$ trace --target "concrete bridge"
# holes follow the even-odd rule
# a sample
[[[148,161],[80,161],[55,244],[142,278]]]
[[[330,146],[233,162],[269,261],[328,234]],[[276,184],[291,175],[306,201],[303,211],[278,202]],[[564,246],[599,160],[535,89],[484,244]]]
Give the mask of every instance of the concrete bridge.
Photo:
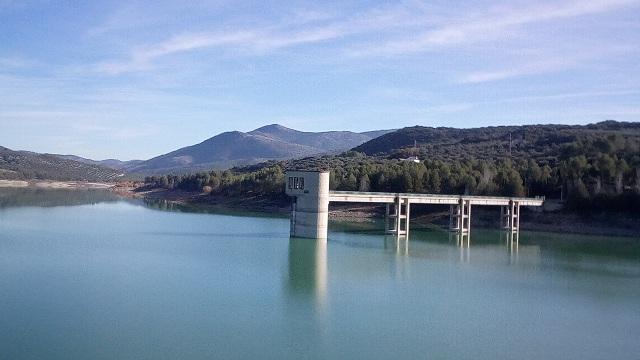
[[[290,236],[322,239],[327,238],[329,202],[354,203],[377,203],[386,205],[385,220],[385,233],[408,237],[410,218],[410,209],[412,204],[434,204],[449,205],[450,230],[462,235],[468,235],[470,231],[472,206],[501,206],[501,228],[513,233],[519,231],[520,206],[543,206],[544,198],[538,197],[534,198],[452,195],[401,193],[334,191],[329,190],[329,172],[289,171],[286,175],[286,193],[293,198],[291,214]]]

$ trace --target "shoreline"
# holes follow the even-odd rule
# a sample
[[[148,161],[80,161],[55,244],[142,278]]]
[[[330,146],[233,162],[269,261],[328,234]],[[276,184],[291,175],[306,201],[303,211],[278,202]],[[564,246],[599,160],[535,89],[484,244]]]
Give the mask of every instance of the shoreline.
[[[101,189],[108,190],[118,185],[114,183],[91,182],[83,181],[65,181],[43,180],[0,180],[0,188],[31,188],[54,189]]]
[[[265,214],[287,217],[291,209],[288,199],[267,197],[258,194],[235,198],[226,196],[180,190],[152,189],[145,188],[143,183],[135,181],[114,183],[86,182],[82,181],[20,180],[0,180],[0,188],[46,189],[55,190],[105,190],[126,198],[136,199],[152,202],[164,202],[183,207],[190,211],[204,211],[235,212]],[[546,211],[534,211],[525,209],[520,225],[522,230],[528,231],[627,237],[640,238],[640,218],[633,214],[603,214],[584,215],[560,210]],[[329,213],[330,219],[354,222],[368,222],[383,218],[383,207],[376,205],[354,204],[332,204]],[[446,229],[448,224],[448,213],[440,208],[434,209],[418,208],[412,211],[412,225],[413,229],[435,227]],[[474,210],[473,227],[488,229],[498,228],[499,211],[495,209],[478,209]]]
[[[640,220],[629,214],[597,214],[588,216],[559,210],[546,212],[525,210],[520,225],[522,230],[529,231],[574,234],[615,236],[640,238]],[[231,198],[219,195],[212,195],[205,193],[177,190],[155,189],[145,189],[133,184],[113,186],[110,190],[125,197],[154,201],[167,201],[175,204],[203,210],[214,209],[248,212],[263,213],[285,216],[290,212],[290,203],[258,196],[249,196],[241,198]],[[372,221],[383,217],[382,207],[373,205],[353,204],[348,205],[340,204],[331,205],[329,212],[330,219],[354,222]],[[412,226],[419,228],[437,226],[446,228],[448,221],[448,212],[439,210],[430,212],[418,211],[412,221]],[[479,209],[473,211],[476,215],[473,222],[473,227],[484,228],[498,228],[499,210],[495,209]]]

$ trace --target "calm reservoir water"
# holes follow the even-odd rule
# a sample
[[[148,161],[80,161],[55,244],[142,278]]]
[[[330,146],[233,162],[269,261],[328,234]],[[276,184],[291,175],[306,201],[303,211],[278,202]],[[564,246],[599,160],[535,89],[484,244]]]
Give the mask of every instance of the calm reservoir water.
[[[612,239],[559,234],[521,233],[517,247],[495,231],[474,230],[470,245],[461,247],[443,231],[413,231],[410,243],[380,236],[380,225],[332,223],[329,242],[288,238],[289,220],[280,218],[159,211],[140,202],[120,200],[104,192],[6,191],[0,193],[0,359],[221,359],[225,358],[414,359],[640,359],[640,239]]]

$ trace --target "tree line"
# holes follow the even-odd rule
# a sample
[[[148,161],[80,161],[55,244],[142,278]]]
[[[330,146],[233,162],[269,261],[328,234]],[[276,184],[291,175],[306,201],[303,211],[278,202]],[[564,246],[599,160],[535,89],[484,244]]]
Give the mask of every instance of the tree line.
[[[213,171],[187,175],[170,175],[149,177],[145,179],[149,186],[192,191],[202,191],[216,195],[236,197],[259,195],[283,199],[286,169],[330,170],[330,188],[336,190],[345,190],[452,194],[518,196],[543,196],[565,200],[568,208],[581,211],[597,211],[612,210],[640,212],[640,154],[637,137],[612,136],[591,136],[576,140],[559,148],[553,158],[536,159],[534,155],[528,158],[475,159],[471,153],[458,160],[450,161],[428,158],[417,163],[400,159],[397,151],[388,157],[368,156],[361,152],[351,151],[340,154],[285,161],[273,161],[259,165],[222,171]],[[405,155],[421,150],[409,148],[400,154]]]

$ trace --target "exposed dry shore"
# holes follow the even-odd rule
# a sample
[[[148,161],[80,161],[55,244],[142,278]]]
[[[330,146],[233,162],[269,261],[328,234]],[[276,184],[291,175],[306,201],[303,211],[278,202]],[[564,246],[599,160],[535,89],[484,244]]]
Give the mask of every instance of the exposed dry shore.
[[[142,199],[153,201],[165,201],[203,211],[209,210],[218,210],[265,213],[287,216],[290,210],[290,204],[287,198],[274,199],[258,195],[248,195],[241,198],[232,198],[224,196],[177,190],[153,189],[145,188],[142,182],[99,183],[95,182],[35,180],[28,181],[20,180],[0,180],[0,188],[83,189],[98,189],[109,190],[123,197]],[[640,216],[629,214],[609,214],[583,215],[559,210],[551,211],[532,211],[524,210],[520,224],[523,230],[580,234],[640,237]],[[332,204],[330,211],[330,218],[354,222],[366,222],[383,216],[383,207],[369,204]],[[446,227],[448,223],[448,213],[441,208],[425,209],[420,207],[412,208],[412,224],[413,228],[438,226]],[[497,209],[479,207],[474,209],[473,226],[484,228],[497,228],[499,216]]]
[[[640,237],[640,218],[625,214],[614,214],[582,215],[561,211],[530,211],[524,210],[520,225],[523,230],[582,234]],[[248,196],[241,198],[232,198],[201,193],[175,190],[153,189],[144,189],[139,182],[115,185],[111,190],[123,196],[153,200],[164,200],[200,208],[221,208],[230,210],[259,212],[286,215],[290,211],[290,206],[287,200],[278,200],[270,199],[259,196]],[[383,210],[381,206],[358,204],[336,204],[331,206],[330,215],[331,219],[342,219],[350,221],[369,221],[383,216]],[[448,225],[448,212],[437,208],[432,211],[420,211],[420,208],[412,209],[412,224],[417,227],[444,226]],[[473,226],[491,228],[497,228],[499,219],[499,209],[479,207],[474,213]]]
[[[109,189],[117,185],[116,184],[110,183],[87,182],[79,181],[63,181],[41,180],[32,180],[28,181],[20,180],[0,180],[0,188],[24,188],[28,187],[56,189]]]

